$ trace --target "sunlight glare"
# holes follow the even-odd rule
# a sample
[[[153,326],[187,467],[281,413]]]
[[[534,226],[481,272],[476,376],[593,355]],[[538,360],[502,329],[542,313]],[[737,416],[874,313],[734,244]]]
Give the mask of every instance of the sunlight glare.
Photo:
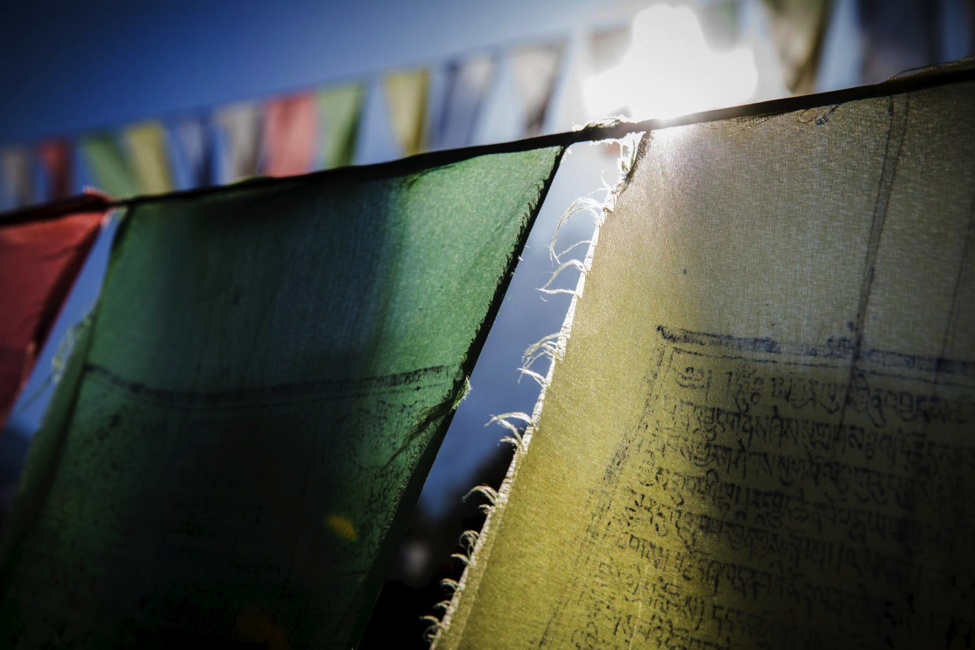
[[[584,86],[584,100],[590,116],[600,117],[626,106],[635,119],[659,118],[665,119],[716,107],[744,103],[754,96],[759,81],[753,52],[742,47],[726,53],[713,52],[707,44],[696,16],[688,6],[674,7],[661,3],[639,12],[634,19],[632,44],[619,65],[588,79]]]

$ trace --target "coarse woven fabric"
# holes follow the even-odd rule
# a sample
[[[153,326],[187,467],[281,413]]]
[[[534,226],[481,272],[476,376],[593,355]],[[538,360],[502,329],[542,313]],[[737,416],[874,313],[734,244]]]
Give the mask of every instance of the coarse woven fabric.
[[[514,465],[439,634],[436,648],[805,648],[972,647],[975,604],[975,437],[975,235],[972,228],[975,191],[974,83],[957,83],[926,90],[790,113],[660,130],[645,139],[633,174],[601,229],[562,360],[557,361],[527,453]]]
[[[429,169],[414,161],[226,190],[196,198],[153,200],[130,209],[118,235],[97,313],[88,329],[79,333],[77,349],[28,460],[24,485],[3,538],[0,592],[0,628],[6,647],[198,647],[347,648],[357,643],[454,408],[562,152],[560,147],[518,153],[485,155]]]
[[[2,429],[41,348],[103,224],[104,212],[82,212],[28,223],[0,224],[0,429]]]

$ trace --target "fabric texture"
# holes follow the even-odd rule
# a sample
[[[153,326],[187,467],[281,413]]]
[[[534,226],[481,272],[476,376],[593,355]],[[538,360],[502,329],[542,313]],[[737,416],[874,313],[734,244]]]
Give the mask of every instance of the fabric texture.
[[[323,170],[350,165],[354,155],[359,126],[364,93],[361,84],[351,83],[320,90],[316,96],[319,112],[322,164]]]
[[[263,150],[265,159],[264,172],[271,176],[285,176],[306,173],[312,170],[319,130],[316,99],[313,93],[303,93],[292,96],[282,97],[269,101],[265,110],[263,135],[264,141]]]
[[[926,90],[790,113],[660,130],[645,138],[634,173],[601,228],[562,359],[557,360],[527,452],[514,466],[440,630],[436,648],[805,648],[972,647],[975,621],[975,437],[975,140],[972,136],[975,84],[959,82]]]
[[[48,333],[103,223],[104,215],[100,212],[71,214],[57,218],[7,225],[0,221],[0,430],[2,428],[23,384],[33,366],[35,355],[44,343]]]
[[[518,153],[486,155],[432,168],[400,163],[234,188],[196,198],[152,200],[131,209],[119,231],[96,317],[84,332],[28,460],[25,481],[0,546],[0,627],[6,647],[27,648],[53,643],[78,647],[133,646],[142,648],[225,647],[349,648],[357,642],[474,361],[562,151],[560,147]]]

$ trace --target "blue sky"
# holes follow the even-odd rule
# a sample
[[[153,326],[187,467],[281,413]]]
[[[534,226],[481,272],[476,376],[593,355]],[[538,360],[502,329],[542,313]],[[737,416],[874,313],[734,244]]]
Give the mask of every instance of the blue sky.
[[[0,14],[0,83],[5,99],[0,105],[0,142],[27,141],[47,135],[73,132],[184,109],[261,96],[323,82],[377,73],[395,66],[430,63],[451,55],[542,36],[565,34],[605,12],[592,0],[496,0],[489,2],[430,0],[411,2],[368,0],[341,3],[294,0],[280,2],[191,0],[159,2],[108,0],[89,2],[39,0],[5,3]]]

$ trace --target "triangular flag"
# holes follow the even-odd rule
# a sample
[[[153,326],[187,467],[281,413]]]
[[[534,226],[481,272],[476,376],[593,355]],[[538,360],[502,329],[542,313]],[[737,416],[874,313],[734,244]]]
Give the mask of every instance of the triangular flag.
[[[393,131],[388,104],[380,79],[364,89],[363,102],[359,120],[358,134],[356,139],[353,163],[357,165],[371,164],[393,160],[402,157],[402,150]]]
[[[495,64],[493,57],[486,54],[479,54],[462,60],[455,60],[447,63],[446,80],[443,97],[436,108],[436,117],[431,129],[429,144],[431,149],[443,149],[463,147],[471,143],[475,125],[487,90],[494,76]]]
[[[787,87],[794,93],[808,93],[813,91],[831,4],[825,0],[765,0],[764,4],[771,15],[772,38],[782,62]]]
[[[506,56],[498,60],[497,70],[490,89],[485,95],[471,144],[480,145],[514,140],[522,137],[524,130],[524,114],[516,85],[514,80],[510,58]]]
[[[8,210],[15,209],[33,202],[33,179],[31,158],[27,149],[20,147],[10,147],[0,152],[0,210]]]
[[[91,176],[100,189],[115,197],[123,197],[135,195],[138,191],[138,185],[127,162],[126,157],[114,134],[109,132],[104,132],[87,135],[80,140],[80,147],[82,151]]]
[[[389,115],[394,134],[402,149],[404,155],[409,156],[420,152],[424,138],[424,127],[429,79],[429,72],[425,69],[415,69],[388,73],[384,79],[384,87]]]
[[[214,118],[220,140],[218,151],[217,183],[228,183],[257,174],[260,151],[261,112],[258,103],[239,103],[217,109]]]
[[[295,95],[277,98],[268,102],[265,110],[263,136],[263,149],[265,157],[264,173],[273,176],[286,176],[306,173],[312,170],[319,129],[315,96],[309,92]]]
[[[569,130],[585,124],[591,119],[598,116],[589,111],[584,99],[584,90],[585,80],[591,78],[591,38],[589,34],[580,29],[568,39],[559,64],[558,80],[555,84],[546,114],[544,127],[554,132]]]
[[[126,127],[122,135],[125,145],[132,174],[137,184],[139,192],[151,194],[171,191],[173,188],[172,177],[165,140],[165,131],[158,121],[148,121]]]
[[[321,152],[323,157],[322,165],[325,169],[349,165],[352,162],[359,128],[364,89],[357,82],[320,90],[316,97],[319,111]]]
[[[0,357],[0,430],[4,427],[5,421],[41,350],[104,222],[99,198],[86,197],[70,201],[84,212],[77,212],[57,206],[42,206],[14,216],[11,223],[0,223]],[[89,213],[87,206],[94,208]]]
[[[73,156],[70,140],[60,138],[44,141],[37,146],[37,155],[47,176],[48,182],[48,190],[47,197],[50,201],[68,197],[71,193],[72,180],[71,176]]]
[[[169,125],[170,161],[175,189],[187,189],[205,186],[211,184],[212,148],[211,144],[212,138],[207,121],[200,117],[187,117]]]
[[[589,59],[591,74],[597,74],[605,71],[621,62],[624,56],[631,45],[632,35],[632,27],[628,24],[600,30],[593,33],[590,38]]]
[[[525,113],[525,136],[535,136],[542,130],[560,68],[563,49],[562,44],[539,44],[515,48],[510,55],[510,64],[517,89],[524,105]]]

